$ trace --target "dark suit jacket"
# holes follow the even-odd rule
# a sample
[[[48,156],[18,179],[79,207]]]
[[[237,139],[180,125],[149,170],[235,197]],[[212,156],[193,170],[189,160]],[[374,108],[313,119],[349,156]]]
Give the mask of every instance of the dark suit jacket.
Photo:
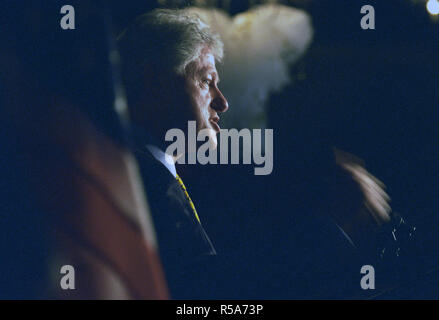
[[[215,248],[206,233],[203,227],[196,219],[187,198],[177,180],[167,169],[163,164],[156,160],[146,148],[136,149],[136,154],[139,164],[146,191],[148,202],[152,213],[160,254],[167,278],[172,297],[177,298],[190,297],[196,293],[189,289],[198,281],[198,275],[192,271],[200,268],[200,261],[205,261],[216,254]]]
[[[332,297],[340,296],[340,293],[334,295],[331,289],[334,279],[334,265],[339,262],[340,254],[347,248],[331,247],[332,239],[317,240],[311,237],[295,243],[272,243],[276,248],[283,247],[284,255],[273,255],[271,251],[249,246],[247,251],[221,253],[218,255],[204,229],[195,218],[185,194],[172,174],[145,149],[136,152],[145,186],[147,197],[152,213],[161,257],[172,299],[211,299],[222,298],[226,299],[289,298],[311,297],[320,295]],[[312,229],[319,228],[323,234],[329,234],[337,238],[335,242],[348,247],[338,230],[313,225],[304,227]],[[329,254],[329,248],[339,253],[328,260],[322,256],[323,251]],[[345,279],[359,284],[359,277]],[[347,269],[338,270],[346,275]],[[333,288],[339,290],[339,282]],[[303,230],[304,226],[296,225]],[[325,279],[331,279],[330,283]]]
[[[260,234],[261,241],[257,244],[247,239],[247,235],[243,233],[234,240],[244,244],[232,252],[221,252],[217,255],[216,251],[204,229],[195,218],[189,202],[176,179],[163,164],[156,160],[146,148],[138,147],[148,139],[143,134],[137,139],[137,146],[133,148],[138,161],[153,219],[161,258],[172,298],[181,299],[214,299],[218,298],[233,299],[297,298],[316,297],[341,297],[350,290],[350,284],[359,287],[360,275],[358,262],[345,264],[339,262],[356,260],[354,250],[330,220],[312,218],[285,223],[288,227],[279,239],[268,236],[271,230],[264,234]],[[267,198],[267,206],[272,201]],[[272,210],[267,207],[261,211]],[[231,237],[228,233],[223,237]],[[189,194],[192,189],[188,186]],[[302,216],[309,216],[304,212]],[[267,226],[268,230],[274,226]]]

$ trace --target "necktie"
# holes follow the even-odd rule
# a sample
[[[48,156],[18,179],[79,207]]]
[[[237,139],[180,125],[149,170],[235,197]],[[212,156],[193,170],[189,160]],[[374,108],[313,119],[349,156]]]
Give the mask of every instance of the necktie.
[[[194,205],[191,199],[183,182],[179,175],[177,173],[176,178],[185,194],[185,195],[189,202],[196,219],[197,219],[198,222],[201,223],[198,215]]]

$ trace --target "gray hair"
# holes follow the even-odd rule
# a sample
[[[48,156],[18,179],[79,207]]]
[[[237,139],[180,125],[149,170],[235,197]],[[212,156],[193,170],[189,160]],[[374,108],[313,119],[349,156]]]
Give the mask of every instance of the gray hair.
[[[208,47],[217,61],[221,61],[223,57],[223,44],[218,35],[213,33],[208,25],[201,20],[198,16],[185,10],[165,9],[158,9],[137,17],[133,24],[124,31],[118,38],[119,47],[122,58],[122,72],[127,88],[127,94],[139,86],[142,79],[146,73],[152,76],[165,73],[180,75],[185,75],[187,71],[187,66],[198,58],[203,48]]]

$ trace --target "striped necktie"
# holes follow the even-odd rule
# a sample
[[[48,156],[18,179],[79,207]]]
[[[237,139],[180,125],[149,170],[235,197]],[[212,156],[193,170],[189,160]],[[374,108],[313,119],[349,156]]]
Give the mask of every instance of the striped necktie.
[[[179,175],[177,173],[176,178],[176,179],[180,185],[189,202],[196,219],[197,219],[198,222],[201,223],[195,207],[191,199],[183,182]]]

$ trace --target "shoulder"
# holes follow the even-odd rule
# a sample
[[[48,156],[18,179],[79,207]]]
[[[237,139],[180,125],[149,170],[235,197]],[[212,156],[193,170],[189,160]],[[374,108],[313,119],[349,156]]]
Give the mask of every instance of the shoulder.
[[[136,152],[148,202],[151,210],[155,228],[161,249],[162,257],[166,260],[181,266],[190,261],[190,257],[199,257],[205,255],[215,255],[216,253],[214,248],[202,225],[196,220],[189,202],[178,182],[163,164],[158,161],[146,150]]]

